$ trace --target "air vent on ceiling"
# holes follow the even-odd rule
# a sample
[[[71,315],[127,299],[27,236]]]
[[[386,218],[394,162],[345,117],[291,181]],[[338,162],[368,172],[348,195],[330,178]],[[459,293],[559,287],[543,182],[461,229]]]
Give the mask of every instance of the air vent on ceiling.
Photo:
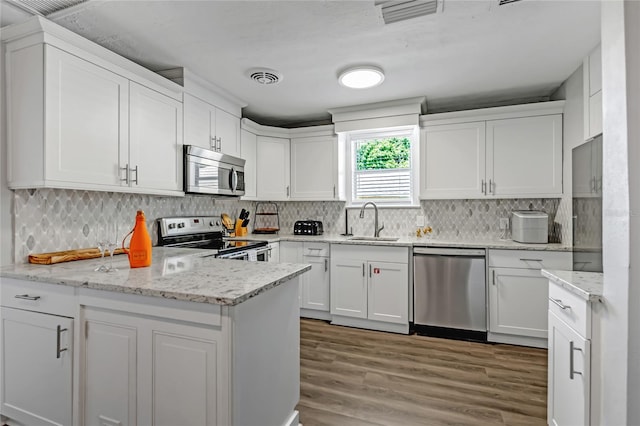
[[[388,24],[417,17],[436,13],[438,9],[438,0],[375,0],[375,5],[380,6],[385,24]]]
[[[260,84],[266,85],[270,85],[279,83],[283,79],[282,74],[275,70],[267,68],[253,68],[246,72],[247,76],[254,81]]]
[[[46,16],[85,2],[88,0],[4,0],[32,14],[37,15]]]
[[[499,6],[502,6],[508,4],[517,2],[522,0],[499,0]]]

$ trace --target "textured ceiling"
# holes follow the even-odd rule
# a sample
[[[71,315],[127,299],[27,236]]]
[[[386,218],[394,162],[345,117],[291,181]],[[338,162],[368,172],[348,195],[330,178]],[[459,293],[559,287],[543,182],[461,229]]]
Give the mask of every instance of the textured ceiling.
[[[426,95],[429,110],[447,110],[506,103],[515,99],[537,100],[550,95],[580,64],[584,56],[600,42],[600,2],[579,0],[551,1],[524,0],[498,7],[498,0],[445,0],[436,14],[388,25],[384,24],[379,7],[371,1],[108,1],[90,0],[79,7],[50,16],[53,21],[151,69],[158,70],[182,66],[232,93],[247,103],[243,115],[263,124],[290,125],[328,120],[331,108]],[[373,89],[353,90],[339,86],[336,76],[341,69],[364,63],[374,64],[384,69],[387,77],[382,85]],[[262,86],[247,78],[245,72],[252,67],[267,67],[280,71],[284,77],[279,85]]]

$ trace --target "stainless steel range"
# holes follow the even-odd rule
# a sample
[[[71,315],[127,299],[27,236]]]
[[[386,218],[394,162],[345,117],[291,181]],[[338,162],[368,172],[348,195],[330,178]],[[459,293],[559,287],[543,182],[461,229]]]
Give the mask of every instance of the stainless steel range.
[[[258,241],[230,239],[225,238],[219,218],[213,217],[202,217],[172,217],[158,219],[158,246],[207,249],[212,250],[212,255],[221,258],[256,261],[268,261],[268,241]]]

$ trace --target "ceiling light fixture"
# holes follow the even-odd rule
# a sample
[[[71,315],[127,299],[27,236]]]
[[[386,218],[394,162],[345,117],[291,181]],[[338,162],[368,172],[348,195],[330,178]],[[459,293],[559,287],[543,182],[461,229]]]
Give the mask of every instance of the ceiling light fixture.
[[[346,69],[339,74],[338,80],[341,85],[349,88],[362,89],[374,87],[380,85],[384,80],[385,76],[381,68],[373,66],[359,66]]]

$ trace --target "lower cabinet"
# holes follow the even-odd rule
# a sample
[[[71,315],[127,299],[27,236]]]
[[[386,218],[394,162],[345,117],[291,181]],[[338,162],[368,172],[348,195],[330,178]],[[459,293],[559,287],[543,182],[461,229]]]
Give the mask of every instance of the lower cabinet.
[[[541,269],[552,269],[567,270],[572,268],[572,258],[569,252],[508,250],[489,250],[489,275],[488,290],[489,322],[488,341],[540,347],[547,347],[548,320],[547,316],[548,294],[548,280],[541,275]]]
[[[98,424],[107,426],[145,424],[168,425],[212,425],[218,423],[217,391],[217,369],[218,347],[216,331],[165,320],[144,318],[136,315],[85,308],[84,313],[84,424]]]
[[[267,261],[273,263],[279,263],[280,261],[280,243],[278,242],[268,243]]]
[[[333,244],[331,260],[331,311],[333,323],[394,332],[408,333],[409,296],[409,252],[407,247],[382,247]]]
[[[590,301],[578,296],[567,289],[549,281],[548,312],[549,333],[548,338],[548,399],[547,412],[549,425],[562,426],[601,424],[600,416],[601,398],[600,378],[602,374],[600,357],[601,335],[600,327],[602,304],[596,300]]]
[[[72,403],[73,399],[72,367],[73,363],[73,319],[49,314],[10,308],[3,306],[1,310],[2,334],[2,414],[22,424],[29,425],[71,425],[73,417]]]
[[[310,264],[312,268],[300,277],[300,316],[305,317],[324,319],[329,319],[330,285],[330,273],[329,269],[330,255],[330,243],[300,242],[285,241],[281,243],[280,258],[281,262]]]

